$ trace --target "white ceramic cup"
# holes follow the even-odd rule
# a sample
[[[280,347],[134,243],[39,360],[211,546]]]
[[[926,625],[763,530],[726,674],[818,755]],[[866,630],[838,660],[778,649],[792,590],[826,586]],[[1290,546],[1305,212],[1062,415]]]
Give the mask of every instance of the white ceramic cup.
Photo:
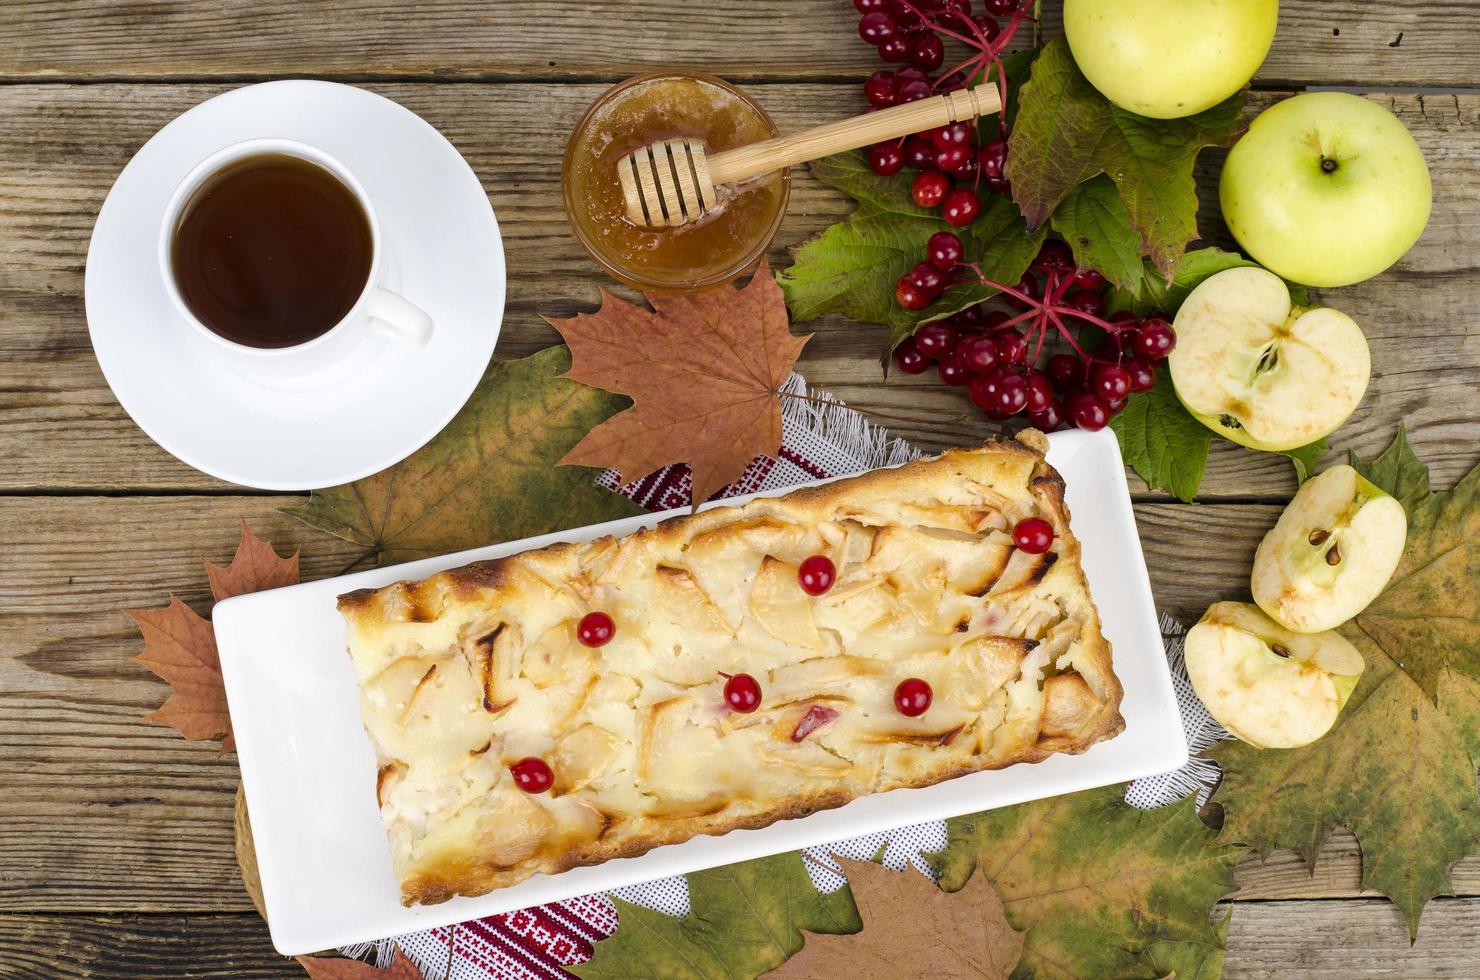
[[[425,347],[433,332],[433,320],[422,309],[384,285],[386,266],[381,230],[373,204],[362,185],[344,165],[321,149],[298,141],[276,138],[260,138],[236,143],[215,152],[196,165],[175,189],[164,212],[158,247],[160,271],[168,293],[181,318],[242,373],[265,382],[295,385],[312,381],[382,337],[412,348]],[[361,294],[347,314],[329,331],[298,345],[276,348],[259,348],[237,343],[212,331],[191,312],[175,283],[171,255],[175,233],[183,211],[196,191],[217,172],[242,158],[271,153],[289,155],[315,163],[336,176],[356,197],[367,218],[372,241],[370,268]]]

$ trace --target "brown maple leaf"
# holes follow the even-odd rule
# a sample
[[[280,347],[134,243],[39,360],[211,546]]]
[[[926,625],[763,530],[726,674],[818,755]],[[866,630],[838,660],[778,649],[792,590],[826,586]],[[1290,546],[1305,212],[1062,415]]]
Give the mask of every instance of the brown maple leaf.
[[[313,980],[424,980],[424,974],[407,956],[402,948],[397,945],[393,963],[385,969],[380,969],[356,960],[344,958],[299,956],[295,959],[307,972]]]
[[[697,505],[740,477],[756,456],[778,454],[782,433],[779,391],[808,338],[791,335],[784,296],[763,262],[745,288],[722,286],[683,296],[648,296],[653,313],[602,291],[602,309],[565,320],[545,319],[560,332],[572,351],[573,365],[565,377],[632,398],[634,406],[594,427],[559,463],[615,468],[625,483],[673,463],[688,462],[692,469],[692,499]]]
[[[877,864],[835,857],[845,873],[864,928],[851,936],[805,933],[804,948],[766,976],[775,980],[833,980],[839,978],[914,976],[953,980],[960,978],[1007,978],[1018,963],[1024,944],[1024,935],[1011,929],[1000,898],[983,874],[976,874],[961,891],[946,893],[916,871],[893,872]]]
[[[234,747],[217,649],[211,624],[173,595],[167,608],[125,611],[140,627],[146,646],[134,659],[170,684],[173,690],[161,707],[145,717],[177,729],[188,741],[222,738],[222,753]],[[225,568],[204,562],[216,600],[298,582],[298,554],[282,560],[243,523],[242,538],[231,564]]]
[[[244,520],[241,539],[230,565],[224,568],[209,561],[205,562],[207,573],[214,599],[218,602],[231,597],[299,583],[299,552],[295,551],[289,558],[280,558],[270,545],[254,536]]]

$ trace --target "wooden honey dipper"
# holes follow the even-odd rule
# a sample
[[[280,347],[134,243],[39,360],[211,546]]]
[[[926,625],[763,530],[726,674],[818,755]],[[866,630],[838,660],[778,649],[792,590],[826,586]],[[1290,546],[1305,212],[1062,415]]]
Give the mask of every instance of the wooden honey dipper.
[[[624,156],[617,165],[629,220],[641,227],[680,226],[703,215],[716,204],[715,186],[732,183],[823,157],[996,112],[1001,108],[999,90],[992,82],[942,95],[934,96],[813,128],[792,136],[775,138],[708,156],[700,140],[674,139],[657,142]]]

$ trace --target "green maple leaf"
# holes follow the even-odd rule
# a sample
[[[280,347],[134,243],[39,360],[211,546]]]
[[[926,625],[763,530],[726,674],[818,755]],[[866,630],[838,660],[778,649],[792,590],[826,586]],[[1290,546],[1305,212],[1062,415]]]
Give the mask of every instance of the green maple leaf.
[[[1112,180],[1102,174],[1072,188],[1053,212],[1050,225],[1071,245],[1078,267],[1091,267],[1102,272],[1115,288],[1138,289],[1144,277],[1141,235],[1131,226],[1129,213]]]
[[[1387,449],[1373,460],[1363,461],[1353,452],[1349,453],[1349,463],[1366,478],[1389,492],[1410,512],[1430,491],[1428,469],[1415,456],[1407,439],[1405,426],[1400,423],[1397,435]]]
[[[1237,742],[1225,742],[1209,753],[1225,773],[1215,798],[1226,812],[1222,839],[1242,842],[1265,852],[1281,847],[1294,848],[1310,862],[1334,826],[1348,827],[1361,842],[1363,886],[1382,891],[1398,905],[1414,937],[1424,905],[1435,895],[1453,893],[1448,868],[1461,857],[1480,852],[1480,801],[1475,784],[1480,757],[1480,466],[1472,470],[1449,492],[1427,493],[1427,469],[1414,457],[1401,433],[1386,453],[1358,468],[1406,503],[1410,531],[1403,559],[1384,593],[1339,632],[1356,645],[1368,663],[1363,677],[1332,731],[1311,745],[1291,750],[1262,750]]]
[[[1209,447],[1214,433],[1188,413],[1176,396],[1169,372],[1163,370],[1156,389],[1131,397],[1123,412],[1111,419],[1110,425],[1120,442],[1123,458],[1145,482],[1149,489],[1165,489],[1184,502],[1191,502],[1195,497],[1205,470]]]
[[[1233,889],[1233,871],[1242,849],[1214,842],[1215,834],[1200,822],[1192,800],[1145,812],[1123,803],[1124,786],[1112,786],[948,820],[947,847],[934,857],[944,890],[963,888],[977,864],[1000,896],[1013,929],[1026,932],[1025,949],[1013,977],[1164,977],[1171,969],[1190,976],[1216,976],[1221,968],[1224,932],[1209,922],[1211,905]]]
[[[591,468],[555,465],[590,429],[630,404],[626,398],[559,377],[572,366],[568,348],[559,345],[520,360],[493,363],[459,414],[432,441],[403,461],[355,483],[314,491],[308,503],[287,512],[306,523],[364,546],[383,565],[622,518],[644,511],[625,498],[595,485]]]
[[[899,279],[924,258],[927,240],[938,231],[953,231],[962,237],[966,258],[979,262],[985,274],[999,282],[1016,283],[1036,254],[1045,232],[1030,233],[1011,201],[997,194],[984,195],[982,215],[967,229],[954,229],[934,211],[917,207],[911,196],[912,174],[902,173],[883,178],[872,173],[863,153],[836,154],[810,164],[816,179],[853,197],[860,205],[851,216],[794,250],[794,264],[776,274],[794,321],[804,321],[830,312],[889,326],[891,350],[921,323],[954,313],[991,295],[995,291],[979,285],[959,285],[947,291],[937,303],[925,311],[906,311],[895,300],[895,286]]]
[[[649,980],[712,980],[716,978],[753,978],[775,968],[803,946],[801,931],[835,934],[855,933],[862,925],[847,887],[825,895],[814,889],[800,855],[794,852],[688,874],[691,914],[681,920],[616,898],[620,924],[611,937],[596,943],[592,960],[566,969],[585,980],[628,980],[637,976]]]
[[[1138,116],[1111,104],[1086,80],[1074,62],[1065,38],[1059,37],[1045,45],[1034,64],[1029,81],[1022,88],[1006,167],[1014,197],[1031,227],[1045,223],[1075,187],[1104,172],[1113,180],[1144,250],[1162,273],[1171,273],[1187,244],[1197,237],[1193,163],[1202,146],[1231,144],[1241,131],[1242,92],[1191,118],[1163,120]]]

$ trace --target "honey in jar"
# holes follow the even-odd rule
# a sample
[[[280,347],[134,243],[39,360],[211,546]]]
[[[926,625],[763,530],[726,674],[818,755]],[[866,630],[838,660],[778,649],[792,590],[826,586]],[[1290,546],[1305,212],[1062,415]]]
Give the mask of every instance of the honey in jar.
[[[718,205],[696,220],[677,227],[646,228],[634,224],[627,215],[617,171],[618,162],[630,152],[667,138],[699,138],[709,154],[773,138],[778,132],[764,110],[746,95],[719,79],[692,73],[662,72],[632,78],[605,92],[587,111],[571,136],[564,160],[563,187],[567,212],[578,239],[607,272],[630,285],[657,291],[687,291],[725,282],[752,268],[772,240],[785,211],[790,181],[785,172],[775,172],[732,185],[716,187]]]

